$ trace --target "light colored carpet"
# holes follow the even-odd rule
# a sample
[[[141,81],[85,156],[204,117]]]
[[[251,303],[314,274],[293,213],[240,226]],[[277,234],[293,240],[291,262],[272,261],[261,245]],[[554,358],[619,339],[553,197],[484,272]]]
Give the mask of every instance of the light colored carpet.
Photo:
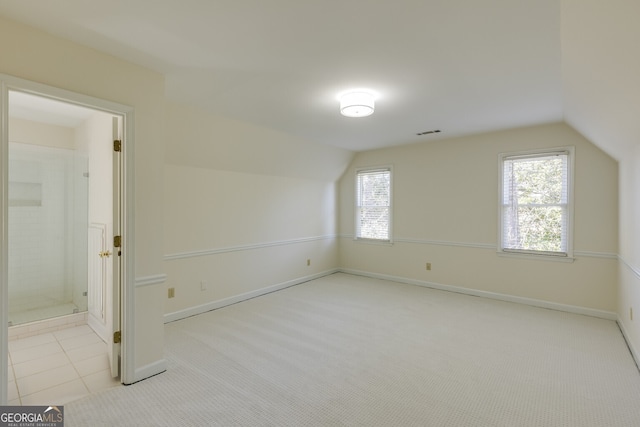
[[[640,376],[615,322],[588,317],[343,274],[336,274],[165,326],[167,372],[131,386],[108,390],[65,405],[66,426],[544,426],[640,426]]]

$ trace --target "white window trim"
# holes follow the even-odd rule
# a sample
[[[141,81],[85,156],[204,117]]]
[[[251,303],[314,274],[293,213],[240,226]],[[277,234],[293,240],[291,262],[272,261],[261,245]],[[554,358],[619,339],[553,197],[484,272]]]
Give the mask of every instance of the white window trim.
[[[500,153],[498,156],[498,168],[499,172],[498,181],[498,236],[497,253],[501,256],[525,259],[540,259],[564,262],[574,262],[573,246],[574,224],[574,182],[575,160],[575,146],[563,146],[544,149]],[[516,157],[535,157],[549,155],[560,154],[561,153],[568,153],[567,174],[567,189],[568,193],[567,202],[567,216],[566,220],[567,234],[566,240],[567,247],[566,254],[561,254],[549,252],[511,249],[503,247],[502,203],[504,178],[503,174],[504,170],[503,163],[505,159]]]
[[[354,180],[354,240],[361,243],[390,245],[393,244],[393,217],[394,195],[394,174],[392,165],[378,165],[380,166],[360,167],[355,169]],[[389,239],[377,239],[358,237],[358,211],[357,207],[358,177],[359,173],[364,172],[386,171],[387,169],[390,173],[390,198],[389,221]]]

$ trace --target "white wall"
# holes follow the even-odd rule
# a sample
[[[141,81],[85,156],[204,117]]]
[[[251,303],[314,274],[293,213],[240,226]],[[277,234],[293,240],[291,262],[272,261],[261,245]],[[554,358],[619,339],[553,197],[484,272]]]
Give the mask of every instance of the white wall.
[[[352,270],[532,299],[611,312],[616,309],[617,245],[617,163],[566,125],[554,124],[359,153],[340,183],[340,255],[341,267]],[[576,259],[573,263],[501,257],[497,255],[498,197],[498,153],[561,146],[575,145],[575,212],[574,245]],[[393,164],[393,229],[395,241],[394,245],[376,245],[354,241],[354,168]],[[432,271],[426,271],[425,262],[432,262]]]
[[[165,270],[168,274],[167,287],[175,288],[175,298],[167,299],[166,310],[168,321],[211,308],[225,301],[262,292],[267,288],[283,286],[336,269],[338,265],[336,237],[337,231],[337,195],[336,182],[353,156],[350,152],[294,139],[284,134],[212,115],[201,110],[168,102],[167,117],[169,142],[164,173],[165,205]],[[201,290],[201,281],[207,282],[207,290]]]
[[[640,2],[633,0],[614,0],[605,2],[594,0],[562,0],[562,46],[565,117],[568,123],[590,140],[620,161],[619,192],[620,198],[619,217],[619,285],[617,307],[619,322],[634,353],[636,360],[640,360],[640,326],[637,315],[631,320],[630,309],[640,310],[640,132],[638,101],[640,97],[640,55],[636,54],[640,37],[640,27],[636,19],[640,14]]]
[[[76,149],[75,144],[74,129],[67,127],[54,125],[13,117],[9,118],[9,141],[11,142],[66,149],[72,150]]]
[[[620,238],[619,293],[617,309],[620,323],[625,333],[627,340],[636,360],[640,360],[640,325],[637,317],[640,313],[640,219],[640,170],[640,145],[633,149],[620,163]],[[631,309],[634,313],[632,319]]]

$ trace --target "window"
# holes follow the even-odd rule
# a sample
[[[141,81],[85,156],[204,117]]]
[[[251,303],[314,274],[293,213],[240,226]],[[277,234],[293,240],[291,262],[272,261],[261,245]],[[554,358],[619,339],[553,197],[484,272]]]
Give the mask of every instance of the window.
[[[573,146],[561,149],[542,152],[511,154],[500,155],[501,177],[501,210],[500,239],[502,252],[523,253],[571,257],[572,179]]]
[[[384,168],[368,169],[357,170],[356,175],[356,239],[367,239],[391,242],[391,167]]]

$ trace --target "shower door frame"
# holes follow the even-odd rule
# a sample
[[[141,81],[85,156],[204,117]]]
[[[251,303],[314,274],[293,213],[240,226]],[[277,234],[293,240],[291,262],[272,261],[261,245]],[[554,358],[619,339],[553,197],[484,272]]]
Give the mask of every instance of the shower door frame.
[[[120,360],[120,379],[123,384],[135,383],[135,275],[134,208],[135,204],[134,167],[134,111],[132,107],[30,81],[7,75],[0,74],[0,212],[1,216],[0,225],[0,393],[0,405],[7,405],[8,365],[8,183],[8,123],[9,91],[18,91],[82,106],[122,117],[123,127],[123,139],[121,153],[120,201],[121,205],[120,217],[121,241],[122,254],[120,258],[120,325],[121,337]]]

